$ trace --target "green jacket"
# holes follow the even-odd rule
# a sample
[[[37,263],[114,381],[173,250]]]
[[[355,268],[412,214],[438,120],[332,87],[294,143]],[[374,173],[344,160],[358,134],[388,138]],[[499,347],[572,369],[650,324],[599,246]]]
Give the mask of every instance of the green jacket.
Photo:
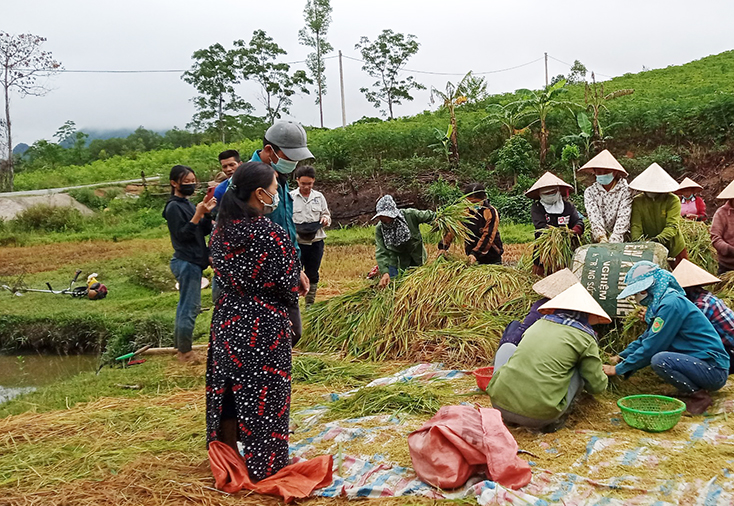
[[[429,223],[435,221],[436,213],[432,211],[408,208],[402,210],[404,216],[411,233],[411,238],[405,243],[395,248],[388,248],[384,242],[382,232],[382,223],[377,224],[375,233],[376,259],[381,276],[389,272],[388,267],[395,267],[401,271],[410,267],[423,265],[427,257],[427,253],[423,245],[423,239],[419,227],[420,223]]]
[[[651,199],[643,193],[634,197],[632,207],[630,236],[632,241],[639,241],[645,239],[660,243],[668,249],[670,257],[676,257],[686,247],[684,238],[680,230],[680,224],[682,220],[680,199],[672,193],[662,195],[655,199]]]
[[[525,333],[516,350],[507,363],[495,372],[488,386],[487,392],[490,396],[493,406],[502,408],[513,413],[539,420],[555,419],[565,410],[567,403],[566,394],[572,377],[577,367],[585,383],[585,389],[592,394],[599,393],[606,389],[608,380],[603,371],[597,343],[593,337],[580,329],[542,319],[533,324]]]

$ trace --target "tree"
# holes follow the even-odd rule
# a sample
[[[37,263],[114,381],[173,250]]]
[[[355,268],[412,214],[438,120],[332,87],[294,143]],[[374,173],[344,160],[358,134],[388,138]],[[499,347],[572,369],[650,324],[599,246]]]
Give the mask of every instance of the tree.
[[[539,120],[536,120],[528,124],[525,119],[534,113],[527,108],[525,101],[520,100],[505,105],[495,104],[490,104],[485,107],[488,115],[481,119],[475,130],[484,125],[500,124],[502,129],[507,132],[508,138],[523,132],[527,128]]]
[[[307,0],[304,14],[306,26],[300,30],[298,34],[300,43],[316,50],[307,56],[306,64],[317,84],[318,94],[315,102],[319,105],[320,119],[320,126],[324,128],[322,100],[326,92],[324,56],[333,50],[332,45],[326,41],[325,37],[331,20],[331,8],[329,0]]]
[[[393,106],[402,104],[402,100],[414,100],[409,91],[425,89],[425,86],[415,81],[413,77],[409,76],[405,79],[400,80],[400,73],[405,66],[409,58],[417,53],[419,46],[414,35],[405,35],[385,29],[373,43],[366,37],[361,37],[360,42],[355,45],[355,49],[360,50],[364,64],[362,69],[378,81],[372,84],[373,90],[366,88],[359,88],[369,102],[374,104],[375,108],[380,108],[383,102],[387,103],[387,112],[390,119],[394,118]],[[384,115],[386,111],[381,110]]]
[[[454,168],[458,167],[459,163],[458,138],[458,131],[455,113],[455,108],[460,105],[467,102],[467,94],[469,90],[468,86],[472,79],[471,70],[456,84],[447,81],[445,93],[431,86],[430,94],[431,103],[434,103],[434,97],[439,99],[441,107],[448,110],[450,117],[450,125],[448,135],[450,140],[449,149],[449,161]],[[486,84],[484,87],[486,93]],[[472,84],[477,84],[473,81]]]
[[[226,142],[227,127],[233,117],[240,113],[250,113],[253,109],[252,105],[239,97],[235,91],[234,86],[239,82],[239,78],[234,67],[234,53],[227,50],[218,42],[208,48],[195,51],[192,57],[194,63],[191,68],[181,76],[184,81],[194,86],[200,95],[192,100],[197,111],[187,126],[201,132],[214,127],[218,132],[222,143]]]
[[[268,121],[272,123],[283,114],[288,114],[292,101],[291,97],[298,92],[310,95],[307,85],[314,83],[302,69],[290,74],[290,66],[286,63],[276,61],[279,57],[288,54],[281,48],[262,30],[255,30],[248,45],[242,40],[235,41],[234,60],[234,66],[243,79],[256,81],[261,87],[261,101],[266,108],[266,114]]]
[[[585,83],[585,90],[584,99],[588,111],[592,113],[592,123],[594,136],[600,141],[604,141],[604,132],[599,120],[599,114],[601,110],[609,111],[604,103],[619,97],[633,94],[635,89],[623,89],[612,92],[606,95],[604,93],[604,84],[601,83],[597,86],[594,73],[592,71],[592,85]]]
[[[527,89],[521,89],[516,92],[524,103],[524,106],[531,110],[538,119],[541,127],[539,135],[540,145],[540,162],[541,166],[545,163],[545,159],[547,154],[547,146],[549,133],[546,126],[546,118],[551,111],[560,107],[572,107],[576,105],[570,102],[557,99],[566,91],[565,86],[566,82],[562,80],[554,85],[550,86],[539,92]]]
[[[585,82],[585,77],[588,71],[588,70],[579,60],[575,60],[573,65],[571,66],[570,73],[566,76],[560,74],[552,78],[550,82],[549,86],[552,86],[563,80],[565,80],[567,84],[576,84],[580,83]]]
[[[4,128],[7,157],[6,163],[0,166],[0,191],[12,191],[14,178],[12,144],[12,127],[10,111],[10,93],[14,90],[19,92],[21,96],[42,96],[50,91],[39,79],[50,75],[62,69],[61,64],[52,58],[52,53],[40,49],[46,38],[30,34],[11,35],[5,32],[0,32],[0,84],[3,88],[5,103],[5,113]]]

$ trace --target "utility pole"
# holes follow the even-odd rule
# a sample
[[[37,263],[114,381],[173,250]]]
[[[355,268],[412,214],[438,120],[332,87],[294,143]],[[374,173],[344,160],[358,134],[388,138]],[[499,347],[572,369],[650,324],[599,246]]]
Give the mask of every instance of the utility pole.
[[[341,50],[339,50],[339,68],[340,78],[341,98],[342,120],[342,125],[344,129],[346,126],[346,120],[345,97],[343,72],[342,54]]]
[[[547,52],[544,53],[545,61],[545,84],[546,88],[547,88],[549,84],[548,75],[548,56]]]

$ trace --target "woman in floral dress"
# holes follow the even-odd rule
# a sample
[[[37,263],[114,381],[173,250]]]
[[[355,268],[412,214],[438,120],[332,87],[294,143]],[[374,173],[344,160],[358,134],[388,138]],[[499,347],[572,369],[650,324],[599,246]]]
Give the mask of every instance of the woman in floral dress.
[[[250,479],[257,481],[272,475],[288,464],[288,436],[291,383],[291,344],[292,332],[287,310],[297,305],[300,264],[297,254],[284,229],[265,217],[278,206],[276,174],[272,168],[260,162],[248,162],[238,168],[221,203],[216,228],[210,245],[213,264],[222,292],[216,304],[212,320],[207,369],[207,441],[219,440],[237,450],[237,442],[241,444]]]

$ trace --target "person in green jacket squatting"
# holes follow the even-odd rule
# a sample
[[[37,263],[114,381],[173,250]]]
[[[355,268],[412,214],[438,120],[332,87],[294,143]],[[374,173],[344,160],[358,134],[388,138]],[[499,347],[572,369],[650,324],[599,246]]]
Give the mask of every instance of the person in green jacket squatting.
[[[639,261],[631,267],[625,278],[626,287],[616,298],[623,299],[633,296],[637,302],[647,308],[645,318],[648,328],[641,336],[617,356],[610,359],[613,365],[604,365],[604,372],[609,376],[627,376],[649,365],[662,380],[676,387],[690,414],[695,415],[703,414],[712,403],[709,392],[721,389],[726,383],[729,372],[730,359],[718,334],[704,314],[690,301],[673,275],[650,261]]]
[[[383,288],[387,286],[391,278],[397,276],[399,272],[410,267],[423,265],[427,257],[427,253],[423,244],[423,240],[419,227],[420,223],[432,223],[436,218],[436,213],[429,210],[419,210],[410,208],[399,210],[391,195],[385,195],[379,199],[376,205],[376,214],[372,219],[380,219],[375,231],[376,259],[379,270],[380,279],[378,287]]]
[[[606,390],[608,380],[603,371],[596,334],[591,326],[600,323],[610,323],[611,319],[580,283],[575,283],[538,309],[544,316],[527,329],[518,345],[507,342],[498,349],[495,358],[494,373],[487,390],[494,408],[501,412],[504,422],[552,433],[562,427],[576,396],[583,387],[592,395]]]
[[[657,163],[653,163],[629,184],[630,188],[642,192],[633,198],[632,206],[630,236],[633,242],[647,240],[660,243],[668,249],[669,262],[671,269],[675,268],[681,260],[688,257],[685,241],[680,228],[682,220],[680,199],[672,193],[678,189],[678,183],[661,167]]]

